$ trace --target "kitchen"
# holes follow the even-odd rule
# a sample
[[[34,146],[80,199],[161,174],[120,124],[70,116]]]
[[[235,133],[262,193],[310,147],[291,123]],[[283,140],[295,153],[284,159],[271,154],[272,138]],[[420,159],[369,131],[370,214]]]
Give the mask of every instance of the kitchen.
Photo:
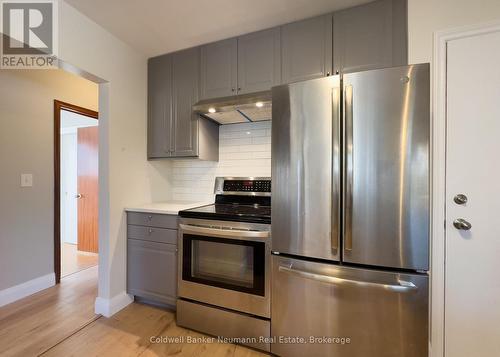
[[[428,64],[407,65],[406,1],[384,0],[149,59],[149,103],[148,156],[149,160],[176,159],[173,163],[173,201],[128,208],[128,291],[137,301],[163,303],[176,310],[177,324],[206,334],[236,340],[245,345],[278,355],[419,356],[427,354],[428,319],[429,215],[430,68]],[[317,315],[314,306],[329,306],[327,316]],[[385,339],[398,333],[403,344],[392,344]],[[364,326],[348,324],[351,314],[361,314],[358,323]]]
[[[1,102],[2,140],[5,184],[2,188],[1,216],[0,355],[136,355],[410,356],[454,357],[499,355],[499,312],[494,307],[500,292],[497,276],[499,244],[495,213],[500,209],[497,189],[498,113],[500,44],[500,6],[492,0],[473,5],[463,0],[283,0],[204,3],[197,0],[139,3],[131,1],[61,0],[60,5],[59,74],[74,76],[62,82],[45,70],[41,82],[28,72],[0,70],[1,82],[10,84]],[[58,281],[57,249],[52,249],[56,226],[51,197],[57,189],[57,163],[51,164],[52,101],[66,98],[74,104],[98,112],[99,126],[98,265]],[[56,91],[40,96],[43,86],[58,81]],[[18,134],[36,128],[36,139],[26,141]],[[29,186],[22,182],[25,175],[32,178]]]

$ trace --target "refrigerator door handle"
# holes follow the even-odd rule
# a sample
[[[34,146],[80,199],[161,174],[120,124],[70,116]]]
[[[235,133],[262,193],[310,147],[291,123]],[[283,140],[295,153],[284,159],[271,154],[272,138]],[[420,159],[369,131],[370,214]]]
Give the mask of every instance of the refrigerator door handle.
[[[332,134],[333,138],[332,147],[332,204],[332,219],[331,242],[331,249],[336,251],[339,247],[340,235],[340,214],[341,210],[340,203],[340,178],[341,172],[340,161],[341,145],[340,141],[341,121],[341,107],[340,102],[341,98],[340,87],[334,87],[332,91],[332,109],[333,119]]]
[[[345,250],[351,251],[353,243],[352,240],[352,215],[353,207],[352,209],[353,195],[353,89],[352,85],[347,85],[344,90],[344,94],[345,100],[344,104],[345,148],[345,199],[344,207],[345,217],[344,228]]]
[[[411,282],[398,279],[396,284],[388,284],[348,279],[314,273],[296,269],[292,267],[292,263],[288,266],[280,265],[278,269],[279,271],[296,275],[300,277],[336,285],[354,285],[358,287],[378,288],[398,292],[406,292],[419,290],[417,286]]]

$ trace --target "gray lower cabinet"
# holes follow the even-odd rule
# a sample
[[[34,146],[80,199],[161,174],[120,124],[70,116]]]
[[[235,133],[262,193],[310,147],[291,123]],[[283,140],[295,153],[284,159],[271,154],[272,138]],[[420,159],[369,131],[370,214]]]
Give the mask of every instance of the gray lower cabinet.
[[[233,38],[226,40],[220,41],[202,46],[201,49],[201,88],[200,93],[202,99],[214,98],[235,95],[237,90],[237,39]]]
[[[261,31],[242,36],[238,38],[238,94],[243,94],[268,90],[281,83],[281,59],[280,28],[274,28],[267,30]]]
[[[329,14],[285,25],[281,27],[282,79],[282,83],[288,83],[323,77],[332,74],[332,15]]]
[[[380,0],[368,4],[344,10],[334,13],[333,21],[334,27],[333,32],[334,36],[333,61],[335,72],[347,73],[380,68],[407,65],[407,0]]]
[[[128,239],[128,244],[127,287],[128,293],[139,297],[175,306],[177,293],[177,245],[167,244],[132,239]]]
[[[218,137],[219,129],[217,124],[193,113],[192,107],[199,99],[200,48],[194,48],[174,53],[149,59],[148,67],[148,159],[190,157],[213,161],[218,161]]]
[[[127,217],[127,292],[132,295],[152,301],[170,305],[175,308],[177,294],[177,216],[168,215],[128,212]]]

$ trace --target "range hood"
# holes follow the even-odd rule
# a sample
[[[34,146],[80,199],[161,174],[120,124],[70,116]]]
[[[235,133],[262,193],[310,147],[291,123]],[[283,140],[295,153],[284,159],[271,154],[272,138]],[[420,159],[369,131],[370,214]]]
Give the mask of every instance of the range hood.
[[[263,121],[271,120],[272,110],[271,91],[265,91],[254,93],[227,97],[210,99],[200,101],[193,105],[193,111],[220,124],[230,124]]]

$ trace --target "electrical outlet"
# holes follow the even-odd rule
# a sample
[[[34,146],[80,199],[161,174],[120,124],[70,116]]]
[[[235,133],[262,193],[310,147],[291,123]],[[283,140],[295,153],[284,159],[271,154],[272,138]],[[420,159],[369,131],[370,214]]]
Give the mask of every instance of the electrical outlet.
[[[33,175],[31,174],[21,174],[21,187],[32,187],[33,185]]]

